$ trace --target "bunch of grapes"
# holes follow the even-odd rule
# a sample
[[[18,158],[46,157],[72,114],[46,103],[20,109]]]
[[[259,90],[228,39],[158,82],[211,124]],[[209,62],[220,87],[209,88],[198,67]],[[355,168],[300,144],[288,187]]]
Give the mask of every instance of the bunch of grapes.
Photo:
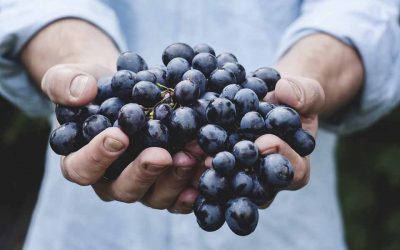
[[[79,149],[108,127],[118,127],[131,138],[129,148],[106,171],[104,178],[111,180],[116,179],[123,170],[140,152],[149,147],[163,147],[172,154],[182,149],[186,143],[195,139],[206,154],[214,156],[211,168],[204,172],[199,181],[199,190],[200,194],[195,203],[194,210],[199,226],[206,231],[214,231],[220,228],[226,221],[231,230],[238,235],[247,235],[255,230],[258,220],[258,209],[269,205],[279,190],[285,189],[290,185],[294,175],[294,170],[288,159],[278,153],[261,156],[254,142],[260,136],[267,133],[273,134],[283,139],[302,157],[311,153],[315,146],[314,138],[301,127],[300,117],[296,111],[288,106],[278,105],[262,101],[269,91],[273,91],[280,77],[279,73],[272,68],[262,67],[248,74],[232,53],[222,53],[216,56],[213,48],[206,44],[199,44],[193,47],[183,43],[174,43],[166,48],[162,55],[163,64],[149,68],[143,58],[137,54],[129,51],[121,54],[117,61],[117,71],[113,76],[99,79],[97,96],[93,102],[83,107],[68,107],[56,104],[55,112],[58,121],[61,125],[50,134],[50,144],[54,152],[61,155],[67,155]]]

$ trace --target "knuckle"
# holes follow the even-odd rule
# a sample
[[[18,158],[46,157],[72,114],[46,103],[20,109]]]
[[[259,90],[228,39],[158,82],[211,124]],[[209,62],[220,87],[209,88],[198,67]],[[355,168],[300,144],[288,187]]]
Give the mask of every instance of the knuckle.
[[[132,192],[122,191],[117,191],[115,192],[114,193],[114,199],[121,202],[128,203],[133,203],[138,201],[138,195]]]

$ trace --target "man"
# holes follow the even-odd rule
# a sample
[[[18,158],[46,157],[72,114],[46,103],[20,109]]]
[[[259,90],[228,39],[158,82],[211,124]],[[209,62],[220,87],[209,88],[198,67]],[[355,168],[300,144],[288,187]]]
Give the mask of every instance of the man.
[[[273,65],[284,75],[274,92],[268,94],[265,99],[291,105],[301,113],[304,127],[316,135],[319,115],[325,122],[324,127],[340,132],[350,132],[367,126],[392,109],[400,100],[399,74],[395,71],[400,67],[399,47],[400,38],[395,1],[336,0],[248,1],[107,1],[85,0],[55,1],[3,1],[0,14],[1,90],[3,95],[31,114],[49,114],[48,101],[40,95],[33,82],[38,84],[51,101],[67,105],[81,105],[90,102],[96,94],[96,79],[115,70],[115,62],[119,52],[128,48],[141,54],[150,65],[160,63],[161,50],[171,43],[181,41],[193,45],[200,42],[210,43],[218,52],[228,51],[235,54],[246,69],[253,70],[261,66]],[[302,158],[280,139],[271,135],[264,135],[256,141],[261,153],[279,152],[288,157],[295,167],[295,179],[291,189],[303,188],[294,192],[280,192],[269,208],[260,211],[260,220],[256,231],[248,237],[237,237],[225,226],[216,232],[206,233],[198,228],[194,216],[173,214],[149,208],[141,204],[178,213],[188,213],[198,192],[190,185],[205,157],[195,145],[188,145],[184,151],[172,156],[162,149],[147,149],[113,182],[104,182],[101,177],[105,170],[127,147],[128,139],[118,128],[110,128],[103,132],[84,148],[62,159],[60,172],[59,157],[48,151],[46,173],[24,249],[272,249],[346,249],[336,193],[333,151],[337,137],[323,128],[318,130],[317,147],[311,158]],[[99,197],[91,189],[70,183],[63,178],[85,186],[91,185]]]

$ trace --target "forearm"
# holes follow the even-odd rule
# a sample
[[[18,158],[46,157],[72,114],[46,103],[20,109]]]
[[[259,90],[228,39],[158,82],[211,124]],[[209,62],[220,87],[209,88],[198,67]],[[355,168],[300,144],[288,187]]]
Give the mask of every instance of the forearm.
[[[354,48],[347,45],[328,35],[322,34],[316,34],[304,38],[292,47],[281,59],[275,67],[284,75],[290,75],[307,77],[317,80],[323,87],[325,94],[325,104],[320,114],[326,116],[336,111],[348,103],[358,92],[361,88],[363,81],[363,67],[360,59]]]
[[[84,21],[75,19],[65,19],[56,22],[50,25],[37,34],[27,45],[22,52],[21,59],[27,70],[35,81],[39,83],[47,70],[54,65],[65,63],[80,63],[97,64],[112,70],[115,68],[115,62],[118,55],[118,51],[111,39],[100,30],[92,25]]]

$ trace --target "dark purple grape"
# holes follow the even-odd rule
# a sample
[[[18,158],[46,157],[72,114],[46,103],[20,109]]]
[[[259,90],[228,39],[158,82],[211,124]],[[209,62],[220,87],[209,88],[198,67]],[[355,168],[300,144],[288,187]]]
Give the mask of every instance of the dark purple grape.
[[[192,48],[188,45],[184,43],[175,43],[170,45],[163,51],[162,58],[163,63],[167,66],[170,62],[171,61],[176,58],[182,58],[186,60],[188,62],[192,62],[194,56],[194,52]]]
[[[148,68],[147,64],[141,56],[135,53],[130,51],[126,51],[119,56],[117,60],[117,69],[118,71],[123,70],[129,70],[136,73],[143,70],[147,70]]]
[[[207,78],[208,78],[213,71],[217,69],[217,60],[215,56],[209,53],[199,53],[193,58],[192,65],[193,69],[196,69],[203,73]]]
[[[245,69],[241,64],[237,63],[228,62],[223,65],[222,69],[228,70],[232,72],[235,76],[237,84],[239,84],[243,83],[246,79],[246,73]]]
[[[232,150],[235,144],[239,142],[240,140],[241,142],[241,138],[240,136],[237,132],[233,132],[228,135],[228,147],[226,147],[230,150]]]
[[[193,48],[195,55],[199,54],[200,53],[209,53],[215,56],[216,55],[214,49],[210,46],[209,45],[204,43],[200,43],[200,44],[195,45]]]
[[[201,201],[195,203],[194,209],[194,213],[196,217],[198,225],[204,230],[210,232],[218,230],[224,224],[225,220],[225,215],[224,210],[220,204],[216,203],[209,202],[200,196],[199,196],[198,200],[201,199]]]
[[[212,124],[216,124],[221,126],[224,127],[229,127],[233,125],[236,119],[236,111],[235,106],[230,100],[223,98],[217,98],[209,104],[206,110],[206,117],[208,122]]]
[[[252,90],[257,94],[258,98],[258,99],[262,100],[266,95],[268,92],[268,88],[265,82],[260,79],[256,77],[247,77],[245,81],[241,84],[243,88],[247,88]]]
[[[201,176],[199,180],[199,193],[207,199],[205,200],[219,202],[229,199],[229,184],[227,179],[212,169],[207,169]]]
[[[112,124],[118,117],[118,113],[121,108],[121,107],[125,105],[124,101],[117,97],[113,97],[104,101],[100,106],[99,114],[106,116],[110,121]]]
[[[299,114],[293,109],[289,107],[283,106],[278,106],[272,110],[268,113],[265,119],[266,128],[269,133],[272,133],[282,138],[286,138],[288,136],[292,134],[297,130],[301,128],[301,120]]]
[[[199,70],[193,69],[185,72],[182,77],[182,80],[189,80],[193,82],[198,84],[200,89],[200,95],[202,95],[204,94],[206,90],[206,86],[207,80],[203,73],[202,74]]]
[[[78,121],[81,110],[80,108],[76,107],[69,107],[58,104],[57,103],[55,110],[56,117],[58,122],[61,124],[63,124],[69,122],[76,122]]]
[[[221,97],[228,99],[231,101],[234,101],[234,98],[236,94],[242,87],[240,85],[236,84],[230,84],[225,87],[224,88],[221,93],[220,96]]]
[[[295,130],[297,131],[290,135],[289,134],[285,140],[299,155],[303,157],[311,154],[313,151],[315,147],[315,140],[313,136],[304,130],[305,129],[299,128],[301,129]]]
[[[83,137],[86,142],[90,142],[94,137],[109,127],[112,127],[112,124],[111,124],[109,119],[106,117],[102,115],[95,115],[91,116],[85,120],[82,126],[82,133]]]
[[[145,114],[142,107],[139,105],[134,103],[130,103],[125,105],[120,109],[118,116],[118,124],[121,129],[127,134],[129,135],[133,135],[144,127],[146,120]]]
[[[217,58],[218,68],[222,68],[225,64],[229,62],[233,63],[237,63],[238,61],[236,57],[233,54],[225,52],[220,54],[215,58]]]
[[[143,134],[144,146],[147,147],[156,147],[167,148],[168,146],[168,141],[169,137],[168,128],[162,123],[158,120],[148,120],[143,129]]]
[[[236,164],[235,157],[230,152],[226,151],[223,151],[216,154],[212,161],[212,166],[215,171],[219,174],[226,177],[230,176],[233,172],[235,168]]]
[[[254,173],[253,175],[252,173],[253,186],[252,190],[248,197],[255,204],[260,207],[265,207],[269,205],[272,201],[276,195],[276,191],[270,187],[264,188],[261,184],[258,175]]]
[[[200,98],[200,99],[204,99],[208,101],[212,101],[219,97],[219,94],[214,92],[207,92],[203,94]]]
[[[111,87],[111,84],[112,78],[110,75],[109,77],[105,77],[101,78],[97,81],[97,94],[95,100],[96,104],[100,104],[104,101],[112,97],[115,97],[116,95],[113,91]]]
[[[258,174],[262,185],[266,188],[272,187],[275,188],[283,188],[288,187],[291,183],[293,179],[294,175],[294,171],[293,167],[290,162],[287,158],[279,154],[271,154],[264,157],[261,161],[258,170]]]
[[[203,99],[198,99],[192,106],[193,109],[197,112],[200,124],[204,124],[207,123],[206,110],[210,102],[210,101]]]
[[[144,81],[148,81],[156,84],[157,82],[157,78],[155,74],[149,70],[143,70],[145,71],[141,71],[136,74],[136,82]]]
[[[263,118],[259,113],[254,111],[249,111],[251,112],[246,113],[241,120],[240,125],[240,133],[242,137],[242,138],[253,141],[255,140],[265,132],[265,123]]]
[[[173,110],[172,108],[169,104],[163,103],[158,105],[154,108],[154,118],[155,120],[159,120],[162,122],[166,124],[168,121]]]
[[[247,140],[243,140],[234,145],[232,152],[235,157],[236,161],[240,164],[250,167],[254,165],[257,162],[259,154],[258,148],[256,146],[253,142]]]
[[[189,80],[183,80],[176,85],[174,90],[174,94],[175,98],[180,105],[183,106],[188,106],[194,103],[198,100],[200,93],[199,85],[196,83]]]
[[[210,124],[203,126],[199,131],[197,137],[197,141],[198,143],[205,153],[212,155],[225,150],[227,146],[227,138],[228,136],[226,131],[221,127],[217,125],[211,124]]]
[[[253,90],[249,89],[240,89],[236,94],[234,98],[235,108],[236,106],[237,116],[238,118],[242,118],[245,114],[251,111],[257,111],[259,106],[259,100],[256,94]]]
[[[131,96],[132,89],[136,82],[136,75],[134,72],[127,70],[120,70],[115,73],[112,79],[111,86],[112,89],[115,94],[120,98],[124,100],[130,100]]]
[[[276,84],[281,78],[279,72],[272,68],[264,67],[262,67],[253,72],[252,75],[253,77],[257,77],[264,81],[267,86],[269,91],[273,91],[275,88]]]
[[[157,69],[161,70],[165,72],[167,71],[167,67],[165,65],[159,64],[160,65],[155,65],[150,67],[149,70]]]
[[[100,106],[98,105],[93,104],[89,104],[87,105],[82,107],[80,112],[79,115],[78,121],[82,123],[85,120],[89,117],[93,115],[98,114],[100,110]]]
[[[214,91],[220,93],[223,89],[225,87],[230,84],[236,84],[236,79],[233,73],[230,71],[222,69],[218,69],[214,71],[213,71],[210,76],[208,81],[208,85],[207,86],[209,90]]]
[[[167,86],[166,75],[166,68],[163,70],[159,68],[154,68],[147,70],[152,73],[156,76],[156,83],[166,86]]]
[[[167,73],[166,78],[169,85],[170,86],[174,86],[179,82],[182,80],[182,76],[186,71],[190,70],[190,64],[185,59],[178,57],[173,59],[168,63],[167,68]]]
[[[174,139],[174,143],[180,145],[190,141],[195,137],[198,126],[198,118],[196,112],[192,108],[186,107],[180,107],[173,111],[170,118],[169,123],[169,128],[170,132]]]
[[[257,206],[248,199],[248,198],[242,197],[233,199],[228,202],[228,206],[225,213],[225,219],[230,229],[236,234],[242,236],[248,235],[254,231],[257,226],[259,217],[258,210]]]
[[[273,109],[276,107],[275,105],[270,103],[261,101],[260,103],[259,101],[259,106],[258,111],[263,117],[265,120],[266,115]]]
[[[52,131],[49,141],[52,149],[56,154],[61,155],[67,155],[78,150],[81,145],[82,139],[79,126],[73,122],[67,122]]]
[[[246,197],[250,196],[253,190],[253,179],[250,175],[243,171],[239,171],[234,175],[232,176],[230,181],[232,190],[235,196],[240,197],[246,196]]]
[[[139,104],[144,106],[145,107],[151,107],[153,106],[161,100],[161,91],[154,83],[146,81],[141,81],[137,83],[136,83],[132,90],[132,101]]]

